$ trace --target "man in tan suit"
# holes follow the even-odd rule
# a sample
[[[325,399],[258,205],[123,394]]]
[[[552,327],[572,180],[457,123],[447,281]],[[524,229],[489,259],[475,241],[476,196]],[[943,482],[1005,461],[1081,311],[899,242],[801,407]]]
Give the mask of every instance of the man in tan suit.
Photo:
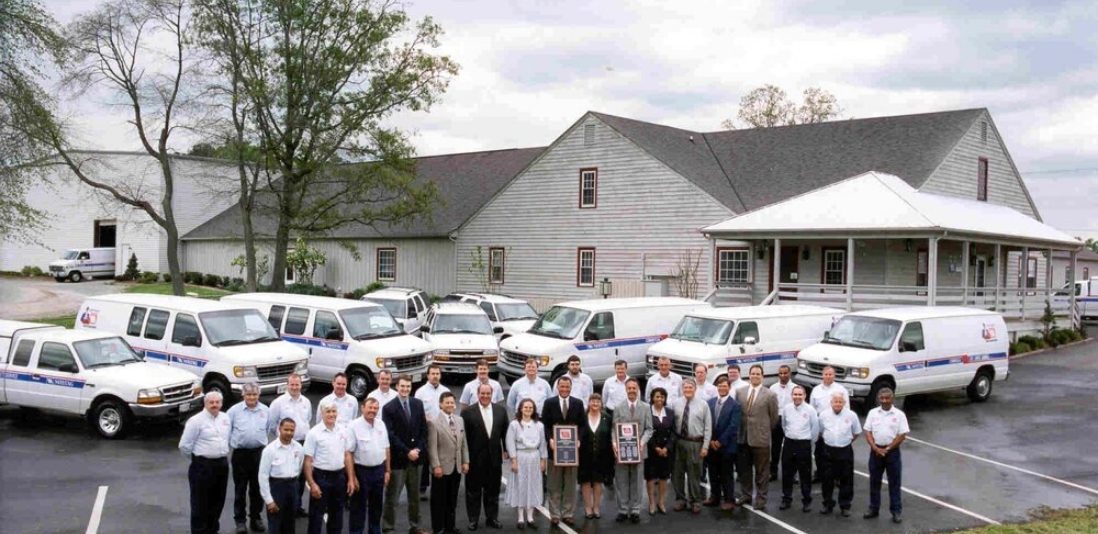
[[[737,461],[742,494],[736,503],[741,504],[750,503],[754,489],[754,509],[763,510],[766,506],[769,477],[770,451],[772,430],[779,422],[777,395],[762,385],[763,375],[762,365],[751,366],[749,373],[749,385],[737,392],[736,399],[742,408],[742,424],[738,439]]]
[[[457,499],[462,475],[468,472],[469,464],[469,452],[462,417],[455,415],[456,403],[453,394],[447,391],[441,394],[439,398],[440,413],[430,424],[428,430],[428,455],[434,480],[431,485],[431,507],[432,527],[434,534],[451,533],[455,532]]]

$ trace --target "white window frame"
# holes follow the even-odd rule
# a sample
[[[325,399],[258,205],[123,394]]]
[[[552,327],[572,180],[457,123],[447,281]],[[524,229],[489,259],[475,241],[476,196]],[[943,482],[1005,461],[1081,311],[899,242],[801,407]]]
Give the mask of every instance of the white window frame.
[[[596,249],[593,247],[579,247],[577,250],[577,264],[576,279],[577,287],[594,287],[595,283],[596,273],[595,269],[596,265]],[[589,270],[590,281],[584,282],[584,271]],[[589,256],[589,262],[585,260],[585,256]],[[585,263],[590,263],[589,267],[585,267]]]
[[[375,258],[376,279],[379,281],[395,281],[397,272],[397,249],[394,247],[380,247],[376,249]],[[390,276],[384,276],[382,267],[383,259],[382,257],[383,253],[392,253],[392,271]]]
[[[579,208],[584,209],[593,209],[597,208],[598,202],[598,168],[584,168],[579,170]],[[589,189],[591,193],[591,202],[585,202],[585,193]]]
[[[846,249],[835,248],[835,249],[824,249],[821,256],[822,266],[822,271],[821,284],[826,285],[841,285],[845,284],[847,275],[846,270]],[[837,283],[828,283],[828,274],[838,272],[841,280]],[[839,260],[828,259],[832,255],[839,255]],[[829,267],[837,262],[839,267],[837,270]]]
[[[506,253],[504,247],[489,247],[488,275],[489,283],[492,284],[503,285],[505,282],[505,269]],[[498,267],[498,277],[495,275]],[[500,257],[496,258],[497,252]]]
[[[751,257],[750,250],[746,248],[718,248],[717,255],[717,279],[718,283],[749,283],[750,279],[751,261]]]

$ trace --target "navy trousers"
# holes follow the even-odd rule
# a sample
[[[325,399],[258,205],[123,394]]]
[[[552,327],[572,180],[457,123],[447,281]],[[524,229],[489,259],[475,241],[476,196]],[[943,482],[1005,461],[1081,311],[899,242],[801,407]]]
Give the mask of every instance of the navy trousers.
[[[345,471],[341,470],[329,471],[313,468],[313,479],[320,488],[322,494],[320,500],[310,497],[308,530],[308,534],[321,534],[324,521],[323,515],[327,514],[327,533],[332,534],[338,534],[342,532],[344,511],[347,494],[347,480]]]
[[[260,460],[263,447],[248,449],[235,449],[231,456],[232,477],[234,485],[234,520],[238,523],[243,523],[248,519],[256,520],[260,518],[265,507],[259,491],[258,478]]]
[[[433,480],[431,486],[431,504],[430,509],[431,513],[432,529],[435,534],[453,532],[456,528],[456,511],[459,489],[462,477],[461,472],[456,470]]]
[[[279,509],[277,513],[267,512],[267,534],[295,534],[296,509],[299,499],[298,490],[298,477],[281,479],[277,478],[269,478],[271,495]]]
[[[787,503],[792,501],[793,489],[793,480],[795,476],[799,477],[802,502],[806,507],[812,500],[811,494],[812,446],[811,440],[794,440],[786,437],[783,444],[781,475],[782,475],[782,501]]]
[[[893,449],[882,458],[871,452],[869,459],[868,466],[870,477],[870,511],[879,511],[881,505],[880,492],[883,474],[887,473],[890,502],[890,512],[895,515],[902,512],[901,492],[902,466],[901,453],[899,449]]]
[[[714,503],[723,502],[730,503],[734,502],[734,485],[736,458],[736,453],[728,454],[710,449],[706,459],[710,489],[709,497]]]
[[[349,528],[350,534],[363,534],[367,532],[367,524],[369,534],[381,534],[381,519],[384,489],[384,480],[385,464],[371,467],[355,464],[355,472],[359,487],[359,491],[350,498]]]
[[[190,492],[191,520],[191,534],[216,534],[219,529],[219,520],[225,503],[229,473],[229,467],[227,458],[210,459],[192,455],[192,460],[188,470],[188,477]]]

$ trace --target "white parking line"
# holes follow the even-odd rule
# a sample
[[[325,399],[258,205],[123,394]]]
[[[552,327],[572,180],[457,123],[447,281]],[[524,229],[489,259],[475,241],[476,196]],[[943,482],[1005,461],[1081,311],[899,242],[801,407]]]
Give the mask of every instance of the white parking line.
[[[96,498],[90,518],[85,534],[97,534],[101,520],[103,508],[106,496],[108,490],[108,486],[99,486]]]
[[[992,525],[1001,525],[1001,523],[995,520],[963,508],[940,500],[910,489],[906,487],[901,487],[902,491],[931,502],[938,505],[955,511]],[[869,478],[869,474],[856,470],[854,472],[859,475],[864,477]],[[882,485],[888,485],[887,480],[882,480]]]
[[[762,511],[756,509],[752,506],[746,504],[742,507],[767,520],[796,534],[807,534],[806,532],[801,530]],[[707,490],[711,489],[709,483],[704,482],[699,485]]]
[[[968,458],[991,464],[996,466],[1034,476],[1096,495],[1098,495],[1098,489],[1092,488],[1037,472],[981,457],[968,453],[939,445],[908,436],[905,441],[910,441],[955,454]]]
[[[557,525],[558,528],[567,534],[579,534],[567,525],[562,522]],[[543,506],[538,506],[534,508],[540,512],[546,519],[551,519],[550,512]],[[507,487],[507,481],[506,477],[501,477],[501,483],[503,487]]]

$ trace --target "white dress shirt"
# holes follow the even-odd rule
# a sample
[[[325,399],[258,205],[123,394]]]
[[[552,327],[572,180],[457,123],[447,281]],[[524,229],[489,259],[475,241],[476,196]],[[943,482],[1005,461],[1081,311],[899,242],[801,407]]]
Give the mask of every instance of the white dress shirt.
[[[616,375],[604,381],[601,392],[604,405],[613,409],[618,406],[627,399],[627,395],[625,387],[625,381],[629,378],[627,375],[625,380],[619,380]]]
[[[458,402],[466,406],[474,404],[478,402],[478,396],[477,392],[481,383],[479,379],[475,378],[473,380],[465,384],[460,398]],[[497,381],[489,378],[487,383],[492,386],[492,396],[491,403],[502,402],[505,398],[503,394],[501,384]]]
[[[845,447],[851,444],[855,436],[859,435],[862,431],[857,415],[846,407],[837,415],[832,408],[818,414],[824,443],[832,447]]]
[[[258,481],[261,495],[266,505],[274,502],[270,488],[270,478],[289,479],[300,476],[304,457],[302,445],[291,439],[289,446],[276,439],[265,447],[261,455],[259,468]]]
[[[707,401],[718,396],[717,389],[713,384],[707,383],[698,384],[696,392],[697,396],[704,401]]]
[[[219,412],[215,418],[205,409],[189,419],[186,424],[178,446],[183,456],[196,456],[208,458],[225,458],[229,453],[229,440],[231,432],[231,422],[229,417],[224,413]]]
[[[333,425],[331,430],[325,424],[321,423],[313,427],[306,436],[304,447],[304,454],[313,458],[313,467],[320,470],[333,471],[344,469],[345,453],[351,448],[347,433],[341,427]]]
[[[867,415],[864,430],[873,433],[874,443],[880,447],[888,446],[899,434],[906,434],[910,432],[906,415],[894,406],[888,412],[879,407],[873,408]]]
[[[832,395],[837,392],[842,392],[845,403],[845,406],[850,406],[849,392],[846,388],[837,382],[834,382],[830,385],[825,385],[821,383],[813,387],[810,397],[810,404],[816,409],[818,413],[832,409],[830,404]]]
[[[389,402],[397,398],[398,394],[395,388],[390,387],[387,392],[382,392],[380,388],[376,389],[368,394],[368,398],[373,398],[379,401],[379,410],[383,408]]]
[[[581,372],[577,375],[573,375],[569,372],[562,376],[570,377],[572,386],[570,396],[580,399],[586,405],[590,399],[590,395],[594,392],[593,380],[586,374]],[[557,392],[557,384],[553,383],[553,390]]]
[[[791,403],[780,410],[782,425],[785,438],[793,440],[810,440],[815,441],[819,433],[819,423],[816,410],[809,404],[802,402],[799,406]]]
[[[322,398],[318,403],[314,424],[319,424],[323,422],[323,414],[319,408],[326,402],[332,402],[337,407],[337,426],[343,427],[347,425],[357,417],[359,413],[358,402],[354,396],[346,393],[341,397],[337,397],[334,392]]]
[[[783,409],[785,405],[792,403],[792,391],[796,384],[794,384],[791,379],[789,382],[783,385],[780,381],[772,384],[769,388],[777,397],[779,412]]]
[[[376,416],[372,425],[362,417],[355,419],[348,428],[349,437],[352,441],[350,449],[353,454],[355,464],[370,467],[375,467],[385,462],[386,452],[390,447],[387,428],[380,416]]]
[[[552,391],[547,381],[537,376],[532,383],[526,376],[518,379],[512,384],[507,398],[507,402],[509,410],[514,413],[520,401],[524,400],[528,398],[534,401],[537,413],[541,413],[543,404],[545,400],[553,395]]]
[[[681,387],[682,383],[682,377],[670,371],[666,377],[658,373],[650,377],[647,382],[645,393],[645,400],[651,403],[651,393],[655,388],[660,387],[667,391],[667,399],[665,404],[669,406],[674,406],[676,400],[682,397]]]
[[[288,417],[295,421],[295,430],[294,439],[300,441],[304,440],[310,428],[313,415],[311,401],[303,395],[299,395],[295,400],[289,393],[285,393],[274,400],[269,409],[269,415],[267,427],[269,436],[274,440],[278,438],[278,425],[281,420]]]
[[[423,404],[426,418],[430,420],[434,419],[440,413],[439,398],[443,392],[450,391],[447,387],[440,384],[436,386],[432,385],[428,382],[423,385],[415,392],[414,397],[420,400]]]
[[[492,405],[485,406],[477,403],[478,408],[484,424],[487,433],[490,439],[492,437],[493,423],[493,412]]]

